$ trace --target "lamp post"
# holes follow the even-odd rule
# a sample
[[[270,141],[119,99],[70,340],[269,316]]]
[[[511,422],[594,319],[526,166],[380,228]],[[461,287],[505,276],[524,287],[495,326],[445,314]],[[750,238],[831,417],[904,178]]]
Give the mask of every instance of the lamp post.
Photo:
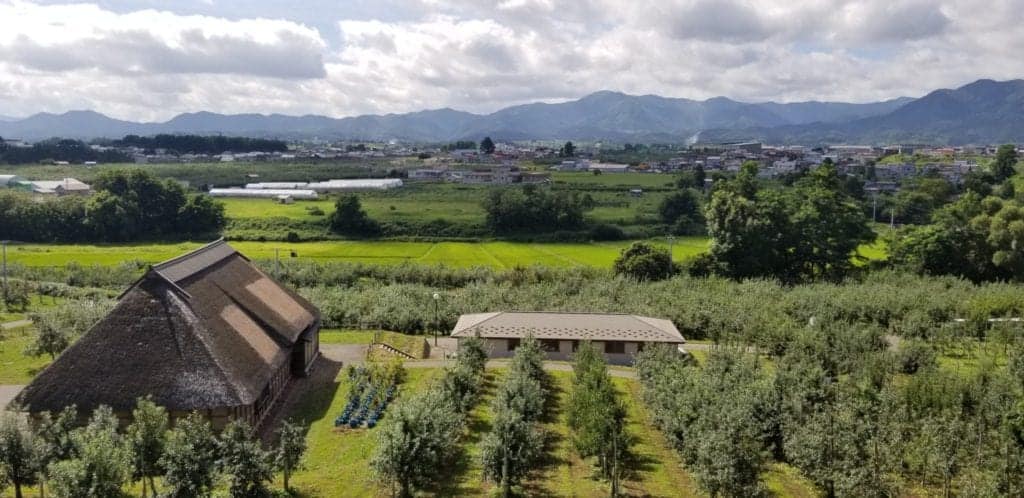
[[[675,237],[671,235],[667,236],[668,244],[668,250],[669,254],[668,263],[668,273],[667,277],[670,278],[672,277],[673,263],[673,246]]]
[[[439,293],[435,292],[432,297],[434,304],[435,317],[434,338],[434,345],[437,346],[438,344],[438,328],[440,327],[439,316],[439,301],[441,297]]]

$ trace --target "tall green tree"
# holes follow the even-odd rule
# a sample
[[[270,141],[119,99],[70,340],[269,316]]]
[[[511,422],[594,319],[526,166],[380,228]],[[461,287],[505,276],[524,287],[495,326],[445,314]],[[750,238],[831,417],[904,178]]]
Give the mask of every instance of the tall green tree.
[[[131,448],[134,470],[133,477],[143,482],[143,496],[147,490],[147,482],[150,494],[156,497],[155,477],[164,474],[159,464],[165,449],[168,427],[168,417],[166,409],[155,404],[151,398],[139,398],[132,414],[133,419],[126,431],[127,438]]]
[[[689,235],[699,233],[704,223],[704,217],[698,193],[689,187],[675,192],[664,198],[659,206],[659,215],[664,223],[671,226],[674,233],[678,235]]]
[[[22,498],[22,486],[33,485],[38,482],[45,462],[45,443],[32,429],[24,418],[16,413],[8,411],[0,415],[0,477],[6,482],[14,485],[16,498]]]
[[[1004,144],[999,147],[995,158],[991,166],[991,172],[997,182],[1000,182],[1012,176],[1016,173],[1016,166],[1019,158],[1015,145],[1009,144]]]
[[[218,451],[217,440],[207,420],[198,413],[192,413],[187,417],[177,421],[173,430],[169,433],[160,465],[165,471],[163,482],[166,488],[165,493],[169,498],[188,498],[209,496],[214,484],[217,471]]]
[[[285,419],[277,430],[278,443],[275,455],[276,464],[283,474],[283,485],[285,492],[291,493],[289,481],[294,471],[300,468],[301,459],[306,450],[306,427]]]
[[[494,143],[490,136],[486,137],[480,142],[479,149],[483,153],[489,155],[494,153],[496,148]]]
[[[512,497],[512,488],[520,482],[532,468],[543,449],[543,436],[534,424],[524,419],[521,414],[512,409],[498,407],[491,430],[481,442],[481,455],[484,477],[498,484],[501,488],[503,497]]]
[[[559,151],[559,155],[562,157],[575,157],[575,146],[571,141],[567,141]]]
[[[351,194],[340,195],[335,204],[335,211],[329,216],[329,222],[332,230],[343,235],[362,236],[370,236],[377,235],[380,230],[379,224],[368,215],[362,207],[358,196]]]
[[[273,455],[263,449],[252,428],[244,420],[234,420],[225,427],[217,441],[218,453],[218,467],[228,477],[229,483],[228,491],[232,498],[263,498],[271,495],[267,485],[273,478]]]
[[[122,487],[128,480],[131,474],[131,452],[123,437],[117,432],[118,420],[109,407],[101,406],[95,410],[88,425],[73,432],[74,454],[72,458],[56,462],[50,465],[52,491],[57,498],[107,498],[119,495]]]

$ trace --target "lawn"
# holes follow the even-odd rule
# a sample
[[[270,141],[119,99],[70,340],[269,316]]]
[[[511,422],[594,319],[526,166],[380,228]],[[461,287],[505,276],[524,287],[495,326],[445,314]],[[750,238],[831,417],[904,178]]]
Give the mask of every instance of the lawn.
[[[38,357],[32,357],[22,354],[27,346],[32,342],[35,331],[33,327],[22,327],[17,329],[5,330],[0,337],[0,384],[26,384],[41,370],[50,363],[50,358],[46,356]]]
[[[300,420],[312,420],[307,437],[308,449],[303,462],[305,467],[293,476],[292,485],[302,496],[313,497],[369,496],[388,496],[387,492],[373,479],[369,465],[377,442],[375,429],[346,429],[336,430],[333,425],[334,418],[341,413],[347,401],[347,393],[350,386],[343,370],[335,381],[313,389],[296,407],[290,417]],[[403,396],[424,388],[439,374],[440,370],[416,368],[407,370],[406,380],[400,387],[396,403],[400,403]]]

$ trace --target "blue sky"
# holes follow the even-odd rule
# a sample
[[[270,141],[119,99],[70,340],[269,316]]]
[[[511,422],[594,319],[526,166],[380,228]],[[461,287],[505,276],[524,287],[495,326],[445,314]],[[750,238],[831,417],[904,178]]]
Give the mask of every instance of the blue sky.
[[[93,2],[0,0],[0,115],[24,116],[35,112],[91,109],[128,120],[162,120],[182,112],[205,110],[228,113],[251,112],[345,116],[447,107],[485,113],[505,106],[536,101],[563,101],[601,90],[701,99],[722,95],[745,101],[831,100],[861,102],[920,95],[937,88],[960,86],[979,78],[1014,79],[1024,74],[1024,0],[677,0],[398,0],[302,1],[209,0],[155,1],[102,0]]]

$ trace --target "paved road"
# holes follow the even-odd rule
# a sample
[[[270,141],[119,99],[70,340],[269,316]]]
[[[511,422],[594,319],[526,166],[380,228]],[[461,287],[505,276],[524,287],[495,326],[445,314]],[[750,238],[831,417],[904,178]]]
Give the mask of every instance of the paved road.
[[[17,395],[26,386],[22,385],[0,385],[0,409],[5,408]]]

